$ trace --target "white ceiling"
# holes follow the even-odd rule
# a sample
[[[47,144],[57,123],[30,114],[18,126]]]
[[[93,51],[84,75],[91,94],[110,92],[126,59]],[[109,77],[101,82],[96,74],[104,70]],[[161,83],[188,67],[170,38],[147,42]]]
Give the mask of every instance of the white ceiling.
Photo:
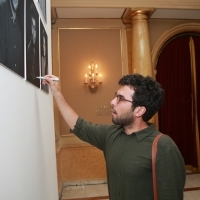
[[[126,8],[56,8],[57,12],[58,19],[59,18],[86,18],[84,19],[91,18],[113,18],[120,19],[125,9]]]
[[[151,18],[160,18],[164,19],[162,18],[173,19],[200,19],[200,10],[191,10],[181,9],[183,10],[179,9],[180,10],[174,9],[158,9],[152,14]]]
[[[62,19],[66,18],[75,19],[88,19],[92,18],[101,19],[105,18],[120,19],[122,16],[125,10],[125,8],[56,8],[57,16],[58,18]],[[200,19],[200,10],[195,10],[177,9],[156,9],[154,13],[152,14],[150,18],[155,19],[153,18],[170,19]]]

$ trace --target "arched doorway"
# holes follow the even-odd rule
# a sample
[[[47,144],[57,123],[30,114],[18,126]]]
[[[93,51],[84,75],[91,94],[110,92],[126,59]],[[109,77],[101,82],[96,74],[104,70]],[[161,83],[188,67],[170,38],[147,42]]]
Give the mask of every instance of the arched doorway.
[[[165,100],[163,105],[158,114],[158,122],[160,131],[171,136],[179,148],[184,158],[186,166],[190,166],[193,171],[198,171],[200,166],[199,137],[198,127],[200,127],[200,110],[197,104],[197,99],[200,99],[200,60],[198,55],[200,55],[200,33],[193,31],[187,32],[185,29],[184,31],[170,36],[160,48],[157,56],[155,68],[157,72],[156,76],[156,80],[161,83],[165,91]],[[195,55],[195,68],[191,68],[192,54],[190,44],[191,38],[194,44],[195,54],[193,51],[193,58]]]

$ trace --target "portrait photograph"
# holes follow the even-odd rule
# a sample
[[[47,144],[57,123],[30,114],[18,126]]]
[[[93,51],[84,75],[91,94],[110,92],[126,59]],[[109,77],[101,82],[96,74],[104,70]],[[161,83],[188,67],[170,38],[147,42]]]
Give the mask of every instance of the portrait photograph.
[[[40,88],[40,80],[36,78],[36,77],[40,76],[39,63],[39,15],[36,8],[34,3],[33,0],[27,0],[26,3],[26,80],[33,84],[39,88]]]
[[[38,0],[38,2],[40,6],[39,6],[43,15],[43,16],[46,22],[46,0]]]
[[[40,21],[40,62],[41,76],[44,76],[48,74],[48,46],[47,42],[48,44],[48,39],[47,34],[45,30],[41,20]],[[48,85],[43,85],[41,82],[41,89],[48,93],[49,93],[49,90]]]
[[[22,77],[24,77],[24,0],[0,0],[0,63],[12,71],[16,73]]]

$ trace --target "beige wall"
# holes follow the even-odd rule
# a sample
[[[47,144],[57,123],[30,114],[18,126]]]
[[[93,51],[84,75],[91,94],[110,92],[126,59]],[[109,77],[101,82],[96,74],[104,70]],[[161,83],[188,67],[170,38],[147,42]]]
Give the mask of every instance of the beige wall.
[[[69,103],[78,113],[82,117],[94,123],[111,123],[110,119],[110,115],[104,116],[96,115],[96,106],[104,105],[109,106],[114,93],[118,89],[117,81],[122,75],[122,64],[121,51],[120,34],[121,30],[119,28],[113,29],[104,28],[96,29],[91,28],[87,29],[59,29],[60,43],[60,76],[62,88],[62,93]],[[88,66],[92,61],[98,64],[98,71],[103,75],[103,82],[101,90],[94,93],[89,92],[84,84],[84,77],[87,72],[88,74]],[[69,128],[66,124],[63,119],[60,121],[61,135],[69,134]]]
[[[58,20],[56,24],[53,27],[53,64],[54,66],[53,73],[59,76],[61,80],[61,89],[64,96],[79,115],[85,119],[94,123],[111,123],[111,115],[97,115],[96,110],[96,106],[110,106],[110,102],[114,94],[118,88],[118,81],[122,76],[123,74],[127,74],[127,63],[125,29],[123,23],[119,20]],[[93,93],[86,90],[84,83],[84,76],[88,71],[88,65],[92,62],[98,63],[99,69],[99,73],[101,73],[103,77],[103,83],[100,91]],[[56,108],[55,117],[56,127],[56,134],[61,136],[60,141],[61,144],[71,144],[82,143],[74,135],[69,133],[69,128],[60,115]]]

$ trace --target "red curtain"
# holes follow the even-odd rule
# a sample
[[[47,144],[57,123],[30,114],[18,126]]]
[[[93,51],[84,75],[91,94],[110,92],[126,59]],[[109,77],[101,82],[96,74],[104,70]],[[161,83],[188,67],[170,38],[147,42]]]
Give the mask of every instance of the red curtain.
[[[186,165],[192,165],[193,167],[197,167],[197,160],[196,137],[193,129],[192,122],[192,100],[191,71],[190,54],[189,43],[190,35],[183,35],[178,37],[171,39],[163,48],[159,56],[157,64],[157,71],[156,80],[161,83],[165,91],[165,98],[164,103],[160,110],[158,114],[159,124],[159,128],[161,132],[170,136],[174,140],[182,154],[184,158]],[[198,68],[197,81],[200,76],[200,59],[198,58],[196,64],[196,68]],[[200,41],[198,36],[198,50],[196,50],[196,57],[199,57],[200,53]],[[200,80],[197,87],[200,89]],[[200,107],[198,111],[200,115]],[[198,93],[199,97],[200,97],[200,92]]]

